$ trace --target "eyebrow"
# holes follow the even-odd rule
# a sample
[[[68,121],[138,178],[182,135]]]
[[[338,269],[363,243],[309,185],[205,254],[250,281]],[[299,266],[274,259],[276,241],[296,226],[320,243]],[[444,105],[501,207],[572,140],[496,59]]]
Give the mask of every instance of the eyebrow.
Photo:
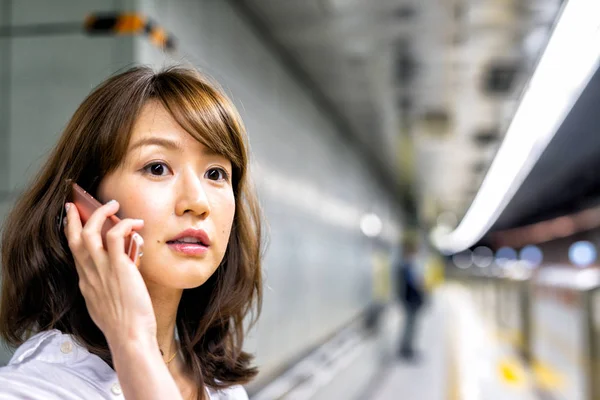
[[[179,152],[183,151],[183,147],[180,142],[174,140],[158,137],[147,137],[149,138],[144,138],[138,141],[131,146],[130,151],[145,146],[160,146],[172,150],[179,151]],[[206,156],[221,156],[216,151],[206,146],[203,146],[202,154]]]
[[[180,151],[182,150],[182,146],[177,142],[169,139],[156,137],[151,137],[147,138],[143,138],[131,146],[130,151],[140,147],[147,146],[151,146],[151,145],[164,147],[168,149]]]

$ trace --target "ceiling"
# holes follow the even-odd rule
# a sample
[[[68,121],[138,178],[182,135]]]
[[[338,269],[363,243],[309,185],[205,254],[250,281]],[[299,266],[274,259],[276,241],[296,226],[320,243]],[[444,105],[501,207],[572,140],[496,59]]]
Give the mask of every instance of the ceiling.
[[[460,219],[473,199],[513,115],[520,95],[548,38],[563,0],[238,0],[241,10],[252,18],[293,65],[304,81],[349,128],[349,138],[359,146],[372,164],[396,187],[412,193],[420,216],[426,223],[433,225],[438,215],[451,213]]]
[[[600,102],[600,68],[598,68],[552,139],[523,183],[492,227],[491,231],[502,231],[513,228],[525,226],[599,206],[600,201],[600,190],[598,174],[600,167],[600,136],[597,132],[600,121],[598,106]]]

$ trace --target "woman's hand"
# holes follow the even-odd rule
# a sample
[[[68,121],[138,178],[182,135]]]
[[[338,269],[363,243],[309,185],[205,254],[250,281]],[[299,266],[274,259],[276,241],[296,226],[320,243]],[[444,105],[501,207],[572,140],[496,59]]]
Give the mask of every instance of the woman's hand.
[[[143,228],[143,220],[124,219],[107,232],[106,239],[107,249],[104,248],[101,233],[101,229],[107,218],[118,211],[120,205],[115,201],[111,201],[96,210],[83,227],[77,208],[71,203],[66,204],[66,220],[65,233],[74,258],[79,278],[79,287],[85,299],[87,308],[92,319],[104,334],[112,350],[126,344],[132,340],[141,340],[147,343],[156,343],[156,319],[148,291],[139,270],[124,251],[126,237],[135,230]]]
[[[106,204],[95,211],[83,227],[76,207],[71,203],[67,203],[67,221],[65,230],[70,248],[73,254],[79,278],[79,286],[86,302],[88,311],[92,319],[105,335],[111,351],[114,365],[125,397],[131,400],[160,400],[164,399],[183,400],[178,388],[160,354],[156,337],[156,319],[148,291],[139,271],[124,250],[125,238],[135,230],[143,228],[143,220],[124,219],[108,231],[106,238],[107,250],[103,246],[101,231],[102,227],[107,218],[117,212],[120,205],[115,201]]]

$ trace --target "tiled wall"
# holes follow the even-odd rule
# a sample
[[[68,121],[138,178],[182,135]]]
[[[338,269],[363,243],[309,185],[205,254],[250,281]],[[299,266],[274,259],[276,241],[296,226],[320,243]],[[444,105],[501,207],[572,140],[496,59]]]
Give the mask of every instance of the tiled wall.
[[[172,62],[190,62],[218,80],[235,101],[247,126],[256,165],[255,176],[270,228],[270,243],[264,266],[266,279],[264,308],[259,325],[249,340],[249,347],[257,352],[259,363],[265,373],[273,370],[330,334],[364,308],[371,300],[371,269],[372,243],[360,232],[357,220],[341,226],[326,218],[327,201],[336,201],[360,212],[377,212],[387,224],[393,207],[357,152],[345,143],[326,114],[315,105],[306,89],[285,68],[274,53],[259,39],[241,14],[226,1],[182,1],[140,0],[140,10],[154,18],[178,39],[179,51],[172,57],[166,57],[144,40],[138,40],[138,61],[161,67]],[[295,182],[301,194],[313,189],[316,194],[293,202]]]
[[[359,231],[358,217],[364,212],[376,212],[386,224],[398,218],[391,203],[355,149],[349,147],[326,114],[315,105],[306,89],[285,68],[274,53],[260,40],[243,17],[226,0],[183,0],[71,1],[13,0],[10,22],[16,24],[82,21],[87,12],[113,10],[136,10],[153,18],[176,36],[179,51],[169,58],[142,37],[89,37],[81,33],[57,36],[12,38],[11,77],[0,81],[0,94],[10,84],[8,140],[5,131],[0,131],[0,140],[7,140],[8,165],[0,182],[6,190],[16,194],[37,169],[79,103],[93,86],[121,67],[137,62],[161,67],[174,62],[189,62],[215,78],[235,101],[247,126],[253,154],[253,171],[268,222],[270,241],[265,261],[265,303],[259,325],[249,338],[248,349],[257,352],[259,364],[266,373],[273,370],[324,338],[363,309],[371,301],[373,243]],[[335,215],[334,205],[344,205],[350,213]]]

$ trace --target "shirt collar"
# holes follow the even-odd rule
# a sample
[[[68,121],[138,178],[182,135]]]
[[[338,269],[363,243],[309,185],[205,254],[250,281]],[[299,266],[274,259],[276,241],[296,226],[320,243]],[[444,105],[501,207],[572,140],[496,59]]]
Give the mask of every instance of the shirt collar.
[[[17,365],[33,360],[37,360],[54,364],[64,364],[70,366],[76,365],[76,373],[95,383],[99,389],[111,391],[113,395],[120,395],[121,391],[116,373],[106,362],[96,355],[91,353],[84,347],[78,344],[73,335],[63,333],[56,329],[41,332],[31,337],[17,349],[7,365]],[[205,387],[210,400],[217,394],[215,390]]]

